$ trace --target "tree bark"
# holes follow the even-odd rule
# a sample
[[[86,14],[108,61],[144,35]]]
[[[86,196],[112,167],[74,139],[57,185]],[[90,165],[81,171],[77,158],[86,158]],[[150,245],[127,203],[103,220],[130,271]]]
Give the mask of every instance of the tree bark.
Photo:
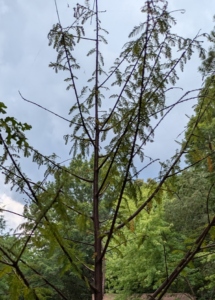
[[[94,224],[94,228],[95,250],[95,287],[94,300],[103,300],[102,287],[102,262],[101,258],[102,250],[102,239],[100,236],[99,208],[99,137],[100,133],[99,122],[98,110],[99,102],[99,86],[98,88],[99,76],[99,29],[98,6],[98,0],[95,0],[96,10],[96,59],[95,82],[95,135],[94,158],[94,176],[93,203],[94,207],[93,208],[94,212],[93,216]]]
[[[105,273],[106,269],[105,266],[106,268],[105,261],[105,255],[102,260],[102,277],[103,275],[102,280],[102,294],[104,298],[105,290]],[[102,245],[102,252],[104,248],[103,245],[102,243]]]

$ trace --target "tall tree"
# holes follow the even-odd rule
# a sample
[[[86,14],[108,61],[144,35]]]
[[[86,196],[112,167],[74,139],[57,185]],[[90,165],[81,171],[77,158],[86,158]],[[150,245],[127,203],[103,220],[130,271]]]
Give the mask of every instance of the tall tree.
[[[147,198],[143,197],[135,179],[142,170],[152,163],[145,163],[144,146],[153,140],[155,131],[165,117],[178,104],[189,99],[188,92],[172,105],[165,106],[166,93],[173,88],[178,78],[176,70],[178,64],[182,69],[196,48],[201,58],[205,55],[198,35],[192,39],[180,37],[172,32],[172,27],[176,22],[169,10],[165,0],[147,0],[141,10],[144,16],[140,25],[134,27],[129,36],[131,40],[125,44],[124,48],[107,75],[104,66],[104,61],[101,44],[107,42],[103,35],[108,32],[101,27],[99,0],[94,0],[94,9],[90,9],[90,2],[85,0],[85,6],[78,4],[74,9],[74,22],[63,28],[61,23],[56,1],[55,1],[58,18],[58,23],[54,25],[48,36],[49,42],[57,52],[57,60],[49,65],[57,72],[61,70],[66,71],[68,75],[65,81],[70,83],[67,89],[73,91],[73,102],[70,112],[71,116],[70,125],[73,129],[72,133],[65,136],[66,143],[72,142],[71,151],[75,157],[79,152],[83,158],[92,152],[93,160],[91,171],[79,169],[75,164],[70,170],[55,162],[56,155],[45,156],[26,144],[21,147],[25,156],[33,155],[33,161],[47,167],[44,180],[35,183],[24,174],[17,160],[15,147],[11,148],[3,137],[0,137],[5,152],[1,159],[1,164],[6,174],[6,180],[17,186],[20,192],[24,193],[35,206],[33,214],[28,215],[27,207],[25,217],[29,220],[22,225],[23,232],[10,247],[1,243],[0,248],[2,256],[7,258],[6,272],[15,271],[10,280],[13,282],[13,295],[20,294],[27,299],[41,299],[47,291],[35,285],[33,278],[38,277],[64,299],[68,299],[63,292],[43,276],[25,255],[33,247],[43,247],[45,242],[50,249],[51,255],[59,249],[62,254],[61,262],[64,266],[64,270],[70,269],[86,282],[94,295],[94,300],[103,300],[104,259],[111,240],[124,227],[131,223],[150,203],[159,193],[166,180],[174,173],[178,163],[186,148],[195,129],[204,113],[204,108],[200,113],[187,139],[180,152],[176,154],[170,163],[164,165],[158,184],[153,184]],[[77,249],[76,244],[64,239],[65,230],[72,231],[77,224],[81,226],[80,230],[93,235],[94,268],[86,263]],[[86,56],[94,56],[95,66],[87,84],[79,91],[77,71],[82,65],[75,56],[78,43],[93,43],[93,47]],[[198,251],[207,233],[205,229],[194,249],[190,250],[183,261],[162,284],[152,296],[161,298],[173,281]],[[69,192],[66,188],[67,182],[63,179],[66,172],[74,180],[83,184],[82,201],[76,201],[75,185]],[[125,195],[131,199],[141,198],[135,210],[128,216],[123,215],[122,203]],[[85,27],[88,21],[95,19],[95,37],[85,37]],[[47,188],[44,184],[48,175],[54,173],[58,184],[52,189]],[[71,209],[78,215],[75,225],[69,213]],[[5,167],[6,157],[11,160],[12,166]],[[104,203],[108,197],[108,207],[104,209]],[[27,276],[26,270],[30,270],[33,276]],[[93,272],[93,282],[87,271]],[[178,55],[174,59],[172,49]],[[159,118],[155,126],[152,120]],[[207,230],[213,225],[209,224]],[[58,222],[61,218],[64,222]]]

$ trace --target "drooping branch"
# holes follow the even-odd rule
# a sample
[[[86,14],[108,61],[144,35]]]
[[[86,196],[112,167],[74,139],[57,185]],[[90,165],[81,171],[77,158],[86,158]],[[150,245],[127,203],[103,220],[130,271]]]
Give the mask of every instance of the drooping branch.
[[[76,271],[81,275],[82,280],[86,282],[86,278],[82,273],[80,274],[80,272],[74,262],[72,258],[66,248],[61,242],[59,237],[55,231],[53,229],[52,231],[52,226],[51,228],[52,233],[58,244],[60,248],[67,258],[69,262],[70,262],[73,267],[75,267]],[[89,281],[88,283],[89,285],[92,290],[97,291],[94,286],[93,287]],[[46,216],[45,215],[45,220],[50,224],[49,218]]]
[[[9,150],[8,146],[7,145],[2,137],[1,133],[0,135],[0,139],[2,142],[8,154],[9,155],[12,162],[15,168],[28,187],[32,195],[36,202],[38,202],[37,196],[36,195],[29,182],[25,177],[18,166],[12,155]]]
[[[71,172],[67,169],[63,167],[62,167],[58,164],[53,161],[47,157],[48,156],[43,155],[36,150],[32,147],[29,146],[28,148],[36,153],[42,157],[50,163],[57,168],[81,180],[89,183],[93,183],[93,181],[82,177],[77,175],[76,174]]]
[[[0,209],[0,213],[2,211],[11,213],[12,214],[18,215],[19,216],[30,220],[35,221],[33,218],[28,217],[21,214],[19,214],[15,212],[1,208]]]
[[[46,217],[47,212],[50,210],[53,205],[57,200],[59,196],[61,190],[61,186],[60,189],[57,191],[56,195],[51,202],[51,203],[48,204],[39,218],[37,219],[35,223],[36,223],[31,231],[30,235],[28,236],[24,245],[18,257],[17,258],[16,263],[18,263],[18,262],[21,258],[34,232],[35,231],[42,220],[42,219]]]
[[[88,270],[94,273],[96,271],[90,268],[84,263],[76,256],[76,259]]]
[[[4,254],[2,255],[6,256],[9,261],[11,261],[11,264],[10,264],[7,262],[2,261],[0,262],[11,267],[14,269],[15,269],[16,272],[13,272],[18,276],[19,276],[24,284],[28,289],[30,289],[30,285],[24,274],[21,270],[19,266],[18,265],[17,261],[16,261],[10,257],[6,250],[0,245],[0,251]],[[36,293],[34,289],[34,295],[36,300],[39,300],[38,295],[37,297]],[[15,256],[14,252],[13,255],[14,256]]]
[[[23,178],[10,170],[6,168],[2,165],[0,167],[1,168],[3,169],[12,175],[16,176],[18,178],[23,180]],[[40,185],[30,180],[28,180],[29,183],[34,185],[35,186],[36,186],[41,189],[45,192],[46,192],[46,189],[45,189]],[[7,176],[7,174],[3,172],[1,173]]]
[[[33,197],[28,193],[30,192],[27,192],[22,186],[22,192],[26,195],[27,195],[28,198],[31,199],[32,202],[37,203]],[[18,182],[12,177],[8,175],[7,175],[13,183],[15,185],[19,186]]]
[[[79,124],[71,121],[61,116],[46,108],[32,101],[28,100],[22,96],[21,92],[19,90],[19,93],[21,97],[23,100],[32,104],[39,107],[40,108],[47,111],[52,114],[70,123],[71,124],[83,126]]]
[[[42,275],[34,268],[24,261],[25,260],[20,259],[20,261],[30,269],[42,279],[45,283],[46,284],[48,285],[53,289],[60,295],[62,299],[67,300],[68,300],[64,294],[53,284]]]

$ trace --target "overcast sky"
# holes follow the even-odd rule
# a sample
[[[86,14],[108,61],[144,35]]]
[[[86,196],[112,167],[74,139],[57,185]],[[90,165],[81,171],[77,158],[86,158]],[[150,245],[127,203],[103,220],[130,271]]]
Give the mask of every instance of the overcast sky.
[[[38,103],[63,116],[68,118],[68,110],[72,106],[73,96],[72,91],[65,91],[66,85],[63,81],[65,74],[56,73],[47,66],[51,61],[55,61],[55,52],[48,45],[47,35],[53,24],[57,22],[54,0],[0,0],[0,101],[5,103],[8,107],[8,114],[17,118],[17,120],[30,124],[34,127],[28,134],[30,144],[45,154],[50,154],[54,152],[60,156],[59,162],[69,158],[69,146],[64,146],[63,135],[70,132],[67,123],[30,104],[23,101],[19,96],[18,91],[22,93],[25,98]],[[143,17],[140,8],[144,2],[140,0],[109,0],[100,2],[100,10],[107,10],[101,15],[102,21],[102,26],[110,32],[108,38],[109,44],[103,48],[107,70],[121,51],[123,45],[127,40],[127,36],[134,26],[139,24]],[[213,28],[213,14],[215,14],[215,2],[207,0],[203,1],[197,0],[171,0],[169,4],[169,10],[186,9],[185,15],[178,12],[173,15],[179,21],[173,30],[180,35],[193,38],[199,31],[209,33]],[[174,141],[179,133],[182,132],[188,120],[184,113],[191,115],[193,102],[179,106],[166,119],[156,134],[156,142],[146,148],[146,154],[154,158],[166,159],[173,155],[177,145]],[[183,87],[184,91],[190,90],[201,87],[202,79],[197,70],[200,64],[198,55],[194,55],[193,59],[186,65],[184,73],[180,74],[180,82],[176,85]],[[11,191],[9,187],[4,185],[4,179],[0,175],[0,200],[8,209],[22,211],[22,198]],[[60,0],[58,4],[62,23],[67,27],[73,20],[73,8],[78,1]],[[93,57],[87,60],[85,59],[86,50],[84,45],[79,52],[79,59],[83,64],[83,68],[78,77],[84,80],[90,73],[94,64]],[[32,167],[29,162],[25,162],[24,166],[30,177],[36,180],[40,180],[42,175],[37,169]],[[153,166],[141,175],[144,179],[156,176],[157,167]],[[8,225],[13,227],[21,221],[17,217],[7,215]],[[181,93],[169,94],[170,102],[178,99]],[[88,23],[87,33],[93,38],[93,24]],[[205,43],[206,50],[210,46]],[[79,83],[85,85],[84,81]]]

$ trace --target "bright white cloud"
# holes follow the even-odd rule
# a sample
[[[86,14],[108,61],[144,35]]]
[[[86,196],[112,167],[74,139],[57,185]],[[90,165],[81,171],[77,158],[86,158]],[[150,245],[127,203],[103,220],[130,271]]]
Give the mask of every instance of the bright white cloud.
[[[5,194],[4,194],[0,196],[0,207],[6,210],[8,210],[14,212],[18,214],[22,214],[23,212],[24,205],[14,200],[10,197]],[[7,212],[2,212],[3,215],[6,222],[6,230],[11,229],[16,229],[23,221],[24,220],[23,217]]]

